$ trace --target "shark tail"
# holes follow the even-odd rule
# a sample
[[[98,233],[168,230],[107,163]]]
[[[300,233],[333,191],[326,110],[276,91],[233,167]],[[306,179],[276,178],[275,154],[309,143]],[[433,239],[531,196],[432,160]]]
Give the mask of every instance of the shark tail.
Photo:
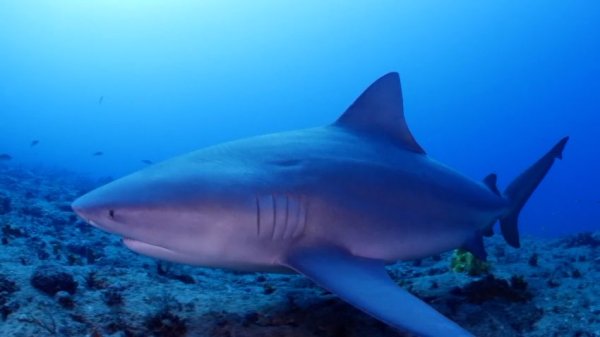
[[[562,153],[569,137],[564,137],[548,152],[520,175],[507,187],[503,194],[509,203],[509,207],[506,213],[499,219],[502,234],[507,243],[514,247],[520,247],[520,242],[518,228],[518,217],[521,210],[533,192],[543,179],[554,163],[555,159],[562,159]]]

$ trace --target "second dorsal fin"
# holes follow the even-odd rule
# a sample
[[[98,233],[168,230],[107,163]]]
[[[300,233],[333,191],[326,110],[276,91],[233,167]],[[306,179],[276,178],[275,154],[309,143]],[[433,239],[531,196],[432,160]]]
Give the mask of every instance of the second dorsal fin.
[[[400,80],[398,73],[391,72],[378,79],[365,90],[334,124],[355,130],[367,132],[374,135],[379,135],[388,138],[393,142],[411,151],[419,153],[425,153],[424,151],[416,141],[409,130],[404,117],[403,108],[403,101],[401,89]]]
[[[482,234],[476,231],[463,245],[461,248],[469,252],[474,255],[481,260],[485,261],[487,257],[487,253],[484,246]]]
[[[499,196],[501,195],[497,187],[497,175],[494,173],[492,173],[490,174],[484,178],[483,183],[494,193]]]

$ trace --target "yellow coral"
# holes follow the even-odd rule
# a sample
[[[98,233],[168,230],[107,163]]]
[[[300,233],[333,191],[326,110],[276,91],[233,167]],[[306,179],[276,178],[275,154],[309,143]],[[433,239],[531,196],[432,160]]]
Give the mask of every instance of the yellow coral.
[[[466,273],[473,276],[478,275],[489,273],[490,267],[489,263],[481,260],[466,250],[462,249],[456,249],[452,257],[451,262],[451,269],[456,272]]]

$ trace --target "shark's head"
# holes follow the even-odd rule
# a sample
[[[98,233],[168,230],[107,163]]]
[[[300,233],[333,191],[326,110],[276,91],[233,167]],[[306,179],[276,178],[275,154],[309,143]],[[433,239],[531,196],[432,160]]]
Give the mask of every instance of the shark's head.
[[[239,181],[239,174],[226,166],[216,169],[208,164],[195,164],[193,159],[184,157],[151,167],[107,184],[82,196],[73,202],[72,207],[75,212],[92,225],[123,237],[124,244],[136,252],[170,261],[211,266],[227,266],[237,259],[238,249],[243,250],[239,243],[247,241],[247,236],[251,237],[256,225],[255,202],[252,196],[244,192],[243,183]]]

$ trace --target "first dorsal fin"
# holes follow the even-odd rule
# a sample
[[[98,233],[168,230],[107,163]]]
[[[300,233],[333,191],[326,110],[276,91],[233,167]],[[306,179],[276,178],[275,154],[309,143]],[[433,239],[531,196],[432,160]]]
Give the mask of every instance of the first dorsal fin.
[[[380,78],[365,90],[334,124],[352,129],[386,137],[401,146],[409,150],[419,153],[426,153],[416,141],[409,130],[404,117],[403,108],[403,101],[399,75],[395,72],[391,72]]]

